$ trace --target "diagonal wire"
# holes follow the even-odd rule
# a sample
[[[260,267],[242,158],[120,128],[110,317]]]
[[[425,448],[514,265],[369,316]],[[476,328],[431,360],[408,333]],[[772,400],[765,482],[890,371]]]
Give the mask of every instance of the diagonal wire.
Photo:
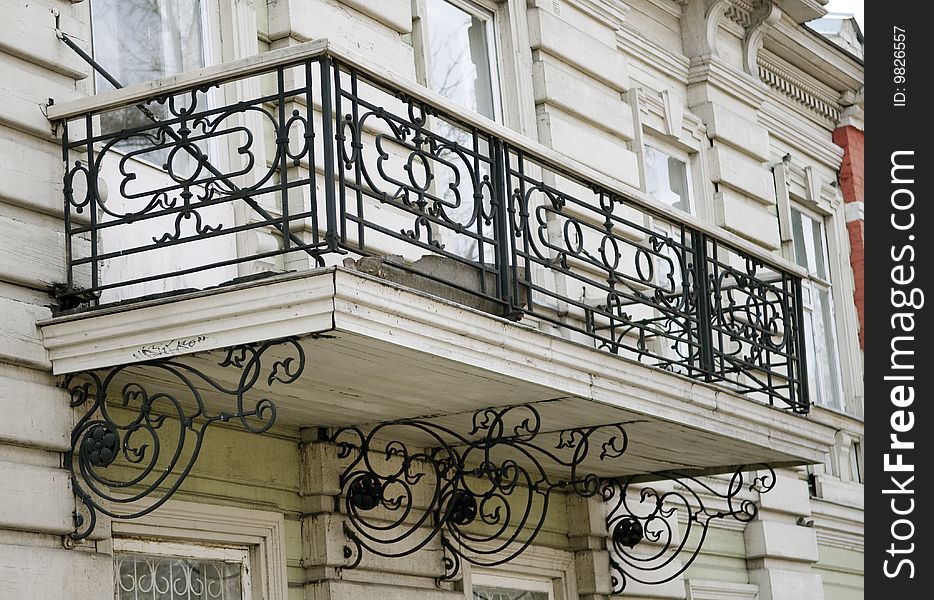
[[[197,160],[220,181],[236,193],[240,193],[243,190],[232,181],[218,169],[201,153],[193,149],[191,142],[183,140],[174,130],[167,126],[160,125],[160,130],[165,132],[190,155]],[[92,67],[96,71],[117,89],[124,88],[123,84],[116,79],[101,65],[66,34],[60,30],[56,33],[62,41]],[[277,220],[255,200],[248,196],[242,196],[243,201],[266,220],[272,222]],[[306,242],[290,230],[287,234],[290,240],[312,257],[320,261],[318,254],[313,248],[307,247]],[[160,124],[160,120],[149,108],[140,103],[135,106],[147,118],[156,124]]]

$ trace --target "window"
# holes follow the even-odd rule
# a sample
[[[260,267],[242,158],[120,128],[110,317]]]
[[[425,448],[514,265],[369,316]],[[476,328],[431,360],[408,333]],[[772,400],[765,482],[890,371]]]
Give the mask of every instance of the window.
[[[804,325],[807,343],[806,350],[810,398],[817,404],[839,410],[843,409],[842,383],[837,348],[830,282],[829,261],[823,219],[802,209],[792,207],[791,212],[793,244],[795,261],[809,271],[809,277],[803,284]]]
[[[202,67],[205,63],[201,0],[91,0],[94,51],[97,59],[115,78],[125,85],[135,84]],[[98,92],[113,88],[99,74],[96,81]]]
[[[114,539],[115,583],[115,600],[250,600],[249,553],[248,548],[230,547],[201,546],[133,539]]]
[[[673,152],[664,151],[647,144],[644,147],[646,190],[654,199],[688,213],[692,213],[692,201],[687,157],[682,158],[675,156]],[[662,246],[656,257],[656,283],[667,293],[675,293],[680,289],[681,283],[680,265],[676,250],[669,246]],[[652,228],[663,238],[672,237],[676,244],[681,242],[679,234],[666,222],[655,218]]]
[[[687,161],[646,144],[645,153],[646,190],[655,199],[668,205],[689,213],[693,213],[690,190]]]
[[[499,79],[497,65],[493,12],[473,3],[453,0],[423,0],[423,8],[418,12],[423,18],[424,71],[427,87],[475,112],[494,120],[500,117]]]
[[[126,86],[154,80],[203,67],[206,63],[206,30],[202,0],[92,0],[91,7],[94,57],[117,81]],[[104,133],[151,124],[149,118],[138,108],[127,108],[107,112],[101,115],[101,126]],[[124,151],[144,151],[137,157],[160,166],[169,157],[166,149],[146,151],[154,142],[140,135],[121,142],[117,146]],[[98,73],[95,80],[95,88],[99,92],[113,89],[113,85]],[[147,107],[161,119],[169,114],[164,106],[152,104]],[[204,94],[199,94],[198,102],[203,102]]]
[[[475,573],[471,575],[472,600],[554,600],[554,585],[550,580],[538,579],[530,579],[519,577],[479,573]]]

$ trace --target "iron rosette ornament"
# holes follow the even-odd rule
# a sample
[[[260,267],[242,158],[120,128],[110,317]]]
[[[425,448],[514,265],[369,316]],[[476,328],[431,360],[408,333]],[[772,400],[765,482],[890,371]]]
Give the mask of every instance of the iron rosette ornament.
[[[544,432],[539,413],[531,404],[481,410],[473,414],[471,428],[465,436],[440,423],[421,420],[401,420],[379,424],[367,431],[354,427],[337,430],[330,439],[339,446],[339,457],[347,462],[341,474],[341,511],[347,516],[344,527],[348,543],[344,551],[350,569],[359,565],[365,552],[384,557],[403,557],[413,554],[437,540],[444,551],[445,580],[457,578],[463,560],[478,566],[493,566],[510,562],[532,544],[546,523],[549,505],[555,492],[574,493],[587,497],[599,495],[602,481],[594,475],[580,473],[586,460],[616,460],[625,453],[629,442],[623,423]],[[418,440],[411,444],[400,440]]]
[[[85,539],[94,530],[99,512],[115,519],[134,519],[149,513],[161,506],[179,489],[198,459],[208,427],[217,422],[237,422],[245,431],[259,433],[266,431],[275,423],[276,409],[272,401],[262,395],[262,391],[276,385],[291,384],[299,378],[305,366],[304,350],[294,338],[230,347],[212,375],[202,372],[183,357],[161,358],[140,363],[69,375],[63,382],[71,397],[71,407],[84,411],[73,430],[66,465],[70,470],[73,490],[80,504],[74,514],[75,530],[70,536],[75,540]],[[222,409],[213,408],[224,403],[233,405]]]
[[[756,518],[758,510],[754,495],[768,492],[776,485],[775,471],[765,465],[746,465],[738,469],[725,480],[707,480],[671,473],[655,474],[672,485],[667,491],[647,485],[639,488],[634,477],[606,481],[600,491],[607,504],[606,528],[609,537],[611,578],[614,593],[622,593],[630,581],[648,585],[658,585],[674,580],[688,569],[702,550],[712,521],[726,519],[749,522]]]

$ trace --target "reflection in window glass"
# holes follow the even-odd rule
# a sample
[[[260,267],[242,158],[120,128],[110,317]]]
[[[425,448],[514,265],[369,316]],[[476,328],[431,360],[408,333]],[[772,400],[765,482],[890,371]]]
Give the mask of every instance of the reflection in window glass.
[[[492,43],[493,35],[490,18],[484,19],[444,0],[427,0],[425,20],[427,25],[427,39],[429,74],[428,86],[433,90],[473,111],[492,119],[496,119],[496,98],[495,85],[496,75],[494,49]]]
[[[125,86],[154,80],[203,67],[205,63],[201,0],[91,0],[94,57],[115,78]],[[135,107],[110,111],[101,116],[102,133],[115,132],[128,128],[151,125],[151,121]],[[125,150],[142,149],[152,144],[141,136],[122,141],[119,147]],[[96,78],[96,90],[100,92],[113,89],[112,85],[98,74]],[[152,104],[148,106],[160,119],[168,115],[164,106]],[[167,153],[154,152],[147,160],[158,163],[158,158]]]
[[[116,78],[125,85],[139,83],[198,68],[204,67],[201,9],[201,0],[92,0],[93,33],[95,58]],[[112,89],[111,85],[98,75],[97,91]]]
[[[645,146],[645,159],[647,191],[653,198],[671,206],[690,213],[692,211],[691,207],[688,181],[687,166],[685,162],[650,146]]]
[[[473,585],[473,600],[549,600],[549,593],[541,591],[534,591],[502,587],[482,586]]]
[[[793,208],[791,212],[792,218],[792,231],[795,261],[811,274],[811,279],[805,282],[802,296],[805,313],[805,332],[808,343],[806,350],[810,394],[815,403],[837,409],[843,410],[842,383],[834,330],[834,317],[829,278],[826,239],[823,222]]]
[[[243,600],[241,564],[221,561],[167,556],[130,554],[119,554],[115,557],[117,583],[117,600]]]

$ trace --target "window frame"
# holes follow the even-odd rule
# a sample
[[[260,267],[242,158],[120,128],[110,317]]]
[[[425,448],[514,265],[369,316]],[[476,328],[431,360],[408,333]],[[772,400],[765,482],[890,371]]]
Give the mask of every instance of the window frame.
[[[445,0],[450,4],[480,17],[490,16],[492,33],[487,42],[493,45],[495,62],[491,63],[497,75],[492,82],[496,117],[494,121],[525,135],[534,137],[537,130],[531,72],[532,60],[529,44],[525,3],[499,0]],[[412,45],[415,51],[415,71],[418,83],[430,89],[429,76],[427,17],[426,0],[412,0]]]
[[[112,519],[111,524],[114,543],[120,538],[142,538],[150,541],[228,547],[247,547],[250,554],[250,585],[254,599],[273,600],[288,600],[288,586],[285,521],[283,513],[171,499],[157,511],[132,520]]]
[[[546,582],[551,582],[554,600],[569,600],[578,598],[577,579],[573,552],[533,545],[507,563],[496,567],[480,567],[467,562],[462,563],[463,576],[460,583],[465,600],[473,600],[472,584],[475,573],[484,577],[488,575]],[[500,560],[508,557],[506,551],[483,557],[489,560]]]
[[[114,598],[119,599],[120,574],[117,566],[120,555],[137,555],[184,559],[197,559],[240,564],[241,600],[254,600],[251,578],[252,560],[250,548],[242,545],[235,546],[198,544],[190,541],[184,542],[154,539],[115,537],[113,541],[114,571]]]
[[[695,153],[682,150],[653,136],[646,136],[643,142],[643,153],[646,176],[645,186],[647,194],[654,199],[672,208],[693,216],[697,216],[698,210],[694,180],[693,157]],[[687,202],[690,210],[684,210],[673,205],[668,204],[652,195],[648,188],[648,180],[647,175],[649,166],[648,149],[664,154],[681,162],[685,165],[685,180],[687,191]]]
[[[223,54],[222,49],[223,37],[220,25],[222,21],[221,16],[221,3],[225,0],[199,0],[202,32],[202,67],[212,66],[219,63]],[[90,0],[88,10],[88,18],[91,41],[91,54],[94,59],[100,62],[94,42],[95,38],[94,27],[94,0]],[[98,87],[98,78],[95,74],[90,83],[95,94],[103,92]],[[108,68],[107,63],[100,63],[104,68]],[[133,85],[123,81],[124,86]],[[175,74],[167,74],[164,76],[170,76]]]
[[[473,600],[473,585],[488,587],[510,589],[532,592],[543,592],[547,594],[549,600],[555,600],[555,584],[553,580],[543,577],[525,576],[512,573],[501,573],[491,570],[475,571],[471,573],[471,586],[470,595],[466,600]]]
[[[818,390],[811,389],[810,395],[812,403],[823,408],[844,413],[848,411],[844,381],[844,366],[841,360],[833,361],[832,358],[841,356],[836,310],[835,293],[833,285],[834,272],[831,256],[828,217],[792,199],[789,207],[790,249],[791,259],[807,271],[808,275],[802,279],[802,308],[807,319],[810,312],[812,326],[808,341],[811,345],[804,347],[808,357],[808,383],[810,388],[817,382]],[[812,269],[809,262],[805,267],[798,260],[794,226],[795,212],[818,224],[821,236],[825,277],[818,276]],[[831,383],[827,381],[817,361],[816,342],[813,327],[813,316],[816,310],[820,310],[818,292],[827,292],[830,323],[824,323],[825,330],[830,332],[832,348],[825,348],[829,366],[836,369],[837,381],[837,390],[830,390]],[[825,392],[833,393],[835,401],[830,403],[823,396]],[[802,226],[802,235],[806,234]]]

